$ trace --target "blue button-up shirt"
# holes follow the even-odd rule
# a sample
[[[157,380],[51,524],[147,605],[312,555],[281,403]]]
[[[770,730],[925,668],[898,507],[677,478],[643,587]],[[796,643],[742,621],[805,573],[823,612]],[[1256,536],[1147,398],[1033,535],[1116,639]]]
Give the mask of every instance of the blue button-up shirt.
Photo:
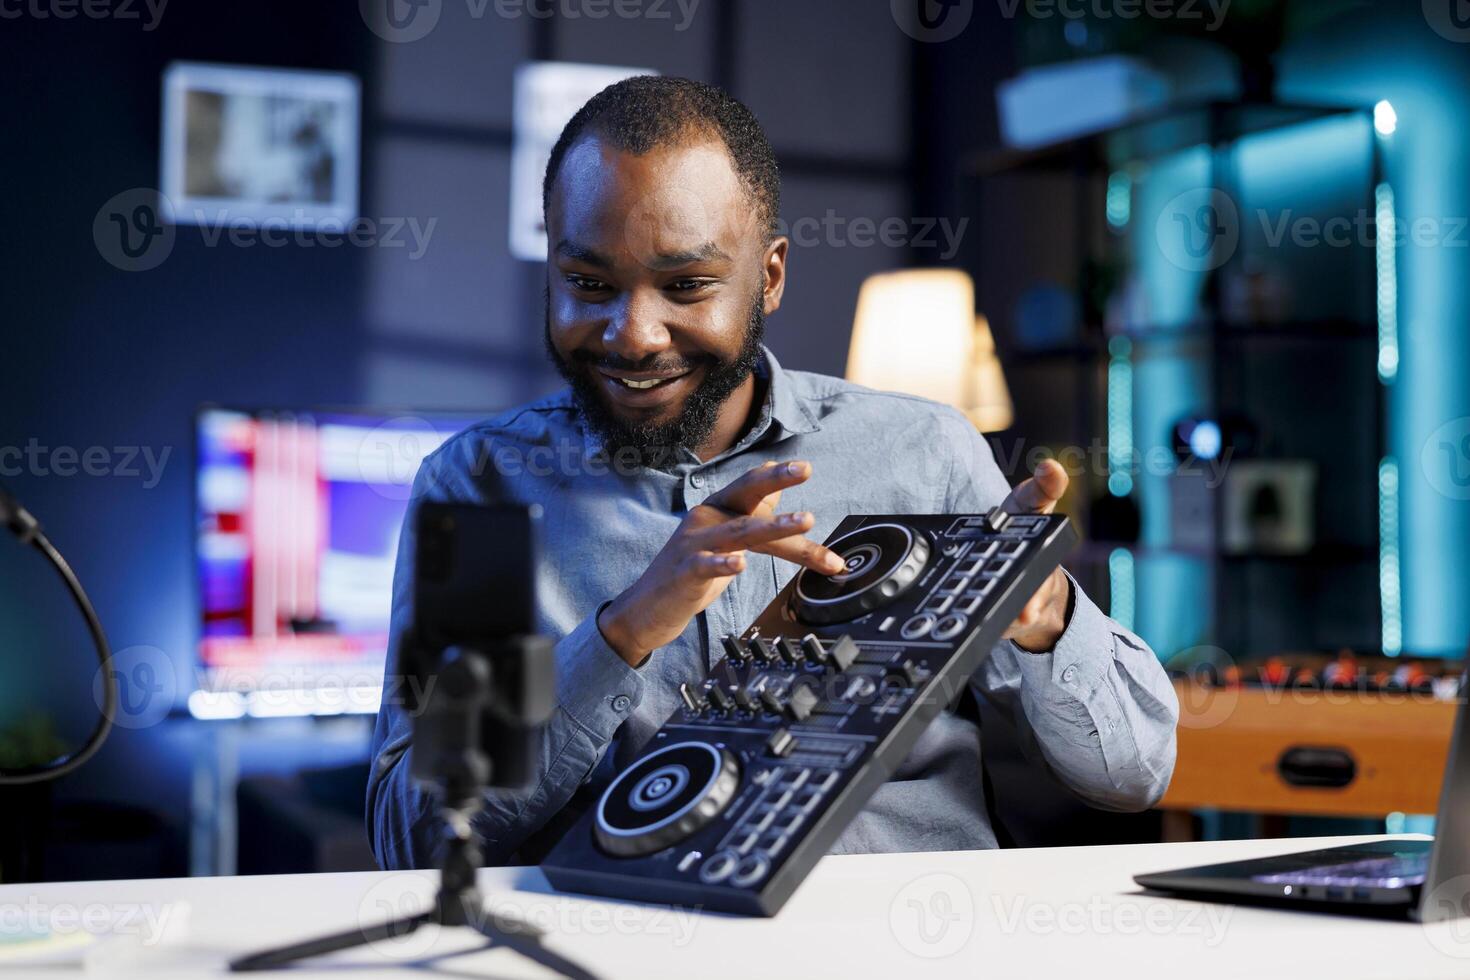
[[[568,390],[505,413],[456,436],[424,461],[412,499],[536,503],[543,508],[542,558],[536,584],[539,628],[556,639],[557,699],[529,789],[489,791],[476,825],[488,863],[512,863],[543,851],[616,771],[629,764],[679,705],[679,684],[699,685],[721,656],[720,636],[744,631],[799,568],[791,563],[751,551],[746,570],[681,635],[635,670],[612,650],[596,625],[597,610],[639,578],[690,509],[749,470],[771,460],[807,460],[813,467],[809,481],[782,493],[780,510],[813,512],[812,540],[824,540],[847,514],[980,513],[1002,502],[1010,490],[987,443],[959,411],[921,398],[867,389],[832,377],[784,370],[767,350],[759,368],[764,396],[758,420],[735,446],[705,462],[683,449],[674,464],[658,471],[619,464],[585,425]],[[1163,795],[1174,766],[1177,701],[1157,658],[1144,642],[1104,614],[1073,582],[1075,605],[1054,651],[1030,654],[1007,640],[998,644],[970,683],[1017,725],[1023,750],[1087,802],[1109,809],[1144,809]],[[838,840],[835,853],[996,847],[983,790],[979,730],[961,715],[946,712],[930,726],[906,761]],[[441,841],[431,797],[410,778],[411,718],[386,696],[374,732],[367,805],[368,836],[385,869],[434,865]],[[393,682],[399,641],[411,621],[412,509],[401,537],[395,584],[386,692],[402,689]]]

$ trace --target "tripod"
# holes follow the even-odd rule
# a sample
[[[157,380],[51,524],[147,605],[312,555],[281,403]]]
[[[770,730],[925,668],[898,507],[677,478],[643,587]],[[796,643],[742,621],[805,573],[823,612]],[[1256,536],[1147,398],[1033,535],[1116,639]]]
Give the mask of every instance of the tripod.
[[[484,711],[491,698],[491,664],[484,652],[456,649],[447,650],[437,689],[428,697],[426,711],[414,721],[416,740],[422,732],[427,765],[437,770],[436,784],[444,804],[440,812],[446,826],[448,845],[441,866],[440,886],[432,910],[241,957],[229,963],[234,972],[276,969],[297,961],[377,942],[401,938],[426,925],[469,927],[489,940],[488,946],[504,946],[573,980],[597,980],[593,974],[541,945],[542,931],[505,914],[488,912],[474,880],[481,856],[472,826],[491,776],[491,759],[481,747]],[[508,663],[535,661],[539,637],[520,637],[510,642],[519,655]]]

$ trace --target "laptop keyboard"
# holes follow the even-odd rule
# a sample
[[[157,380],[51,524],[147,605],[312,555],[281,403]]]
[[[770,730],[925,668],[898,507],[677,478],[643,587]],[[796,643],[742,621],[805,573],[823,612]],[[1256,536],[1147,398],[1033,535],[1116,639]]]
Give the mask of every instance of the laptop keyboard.
[[[1312,885],[1365,888],[1369,887],[1394,888],[1423,884],[1426,874],[1429,855],[1425,853],[1383,856],[1330,864],[1320,864],[1301,869],[1254,875],[1253,880],[1269,884]]]

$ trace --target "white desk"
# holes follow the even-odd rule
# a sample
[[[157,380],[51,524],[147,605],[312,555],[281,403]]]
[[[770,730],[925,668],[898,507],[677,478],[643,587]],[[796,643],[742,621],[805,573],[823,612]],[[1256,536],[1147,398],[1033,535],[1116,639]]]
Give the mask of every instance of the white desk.
[[[1219,905],[1144,896],[1130,880],[1134,872],[1272,854],[1372,837],[834,857],[826,859],[775,920],[747,919],[601,901],[552,893],[536,869],[485,869],[479,881],[494,909],[513,909],[555,929],[547,944],[604,977],[795,978],[1025,977],[1029,980],[1166,977],[1194,980],[1210,978],[1459,977],[1470,975],[1470,923],[1431,926]],[[137,906],[157,917],[188,902],[188,933],[180,945],[154,945],[133,962],[142,976],[192,976],[222,971],[226,958],[266,946],[378,921],[394,910],[419,911],[432,892],[437,876],[429,873],[341,874],[0,886],[0,912],[13,916],[16,906],[71,907],[75,916],[118,914]],[[392,965],[479,945],[467,930],[427,931],[390,948],[343,953],[287,975],[359,978],[400,975]],[[441,960],[418,976],[494,977],[547,975],[507,950],[484,950]]]

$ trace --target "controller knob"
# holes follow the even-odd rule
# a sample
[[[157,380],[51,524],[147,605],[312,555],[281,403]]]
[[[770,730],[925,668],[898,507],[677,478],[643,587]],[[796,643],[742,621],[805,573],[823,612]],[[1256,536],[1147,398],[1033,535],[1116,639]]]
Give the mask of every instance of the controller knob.
[[[682,742],[660,749],[641,758],[611,782],[595,809],[594,837],[601,850],[616,857],[635,857],[654,853],[687,838],[716,819],[732,802],[742,783],[739,763],[728,750],[702,742]]]
[[[746,651],[738,637],[732,634],[727,634],[722,637],[722,645],[726,654],[726,658],[731,665],[738,666],[746,661]]]
[[[798,574],[794,597],[796,614],[802,621],[820,625],[855,619],[892,601],[911,587],[923,571],[931,555],[931,544],[922,534],[904,525],[888,523],[863,527],[838,538],[826,546],[845,561],[844,571],[826,577],[807,568]]]
[[[715,685],[708,690],[707,697],[710,704],[717,712],[724,713],[728,712],[732,706],[732,701],[729,695],[722,687]]]

